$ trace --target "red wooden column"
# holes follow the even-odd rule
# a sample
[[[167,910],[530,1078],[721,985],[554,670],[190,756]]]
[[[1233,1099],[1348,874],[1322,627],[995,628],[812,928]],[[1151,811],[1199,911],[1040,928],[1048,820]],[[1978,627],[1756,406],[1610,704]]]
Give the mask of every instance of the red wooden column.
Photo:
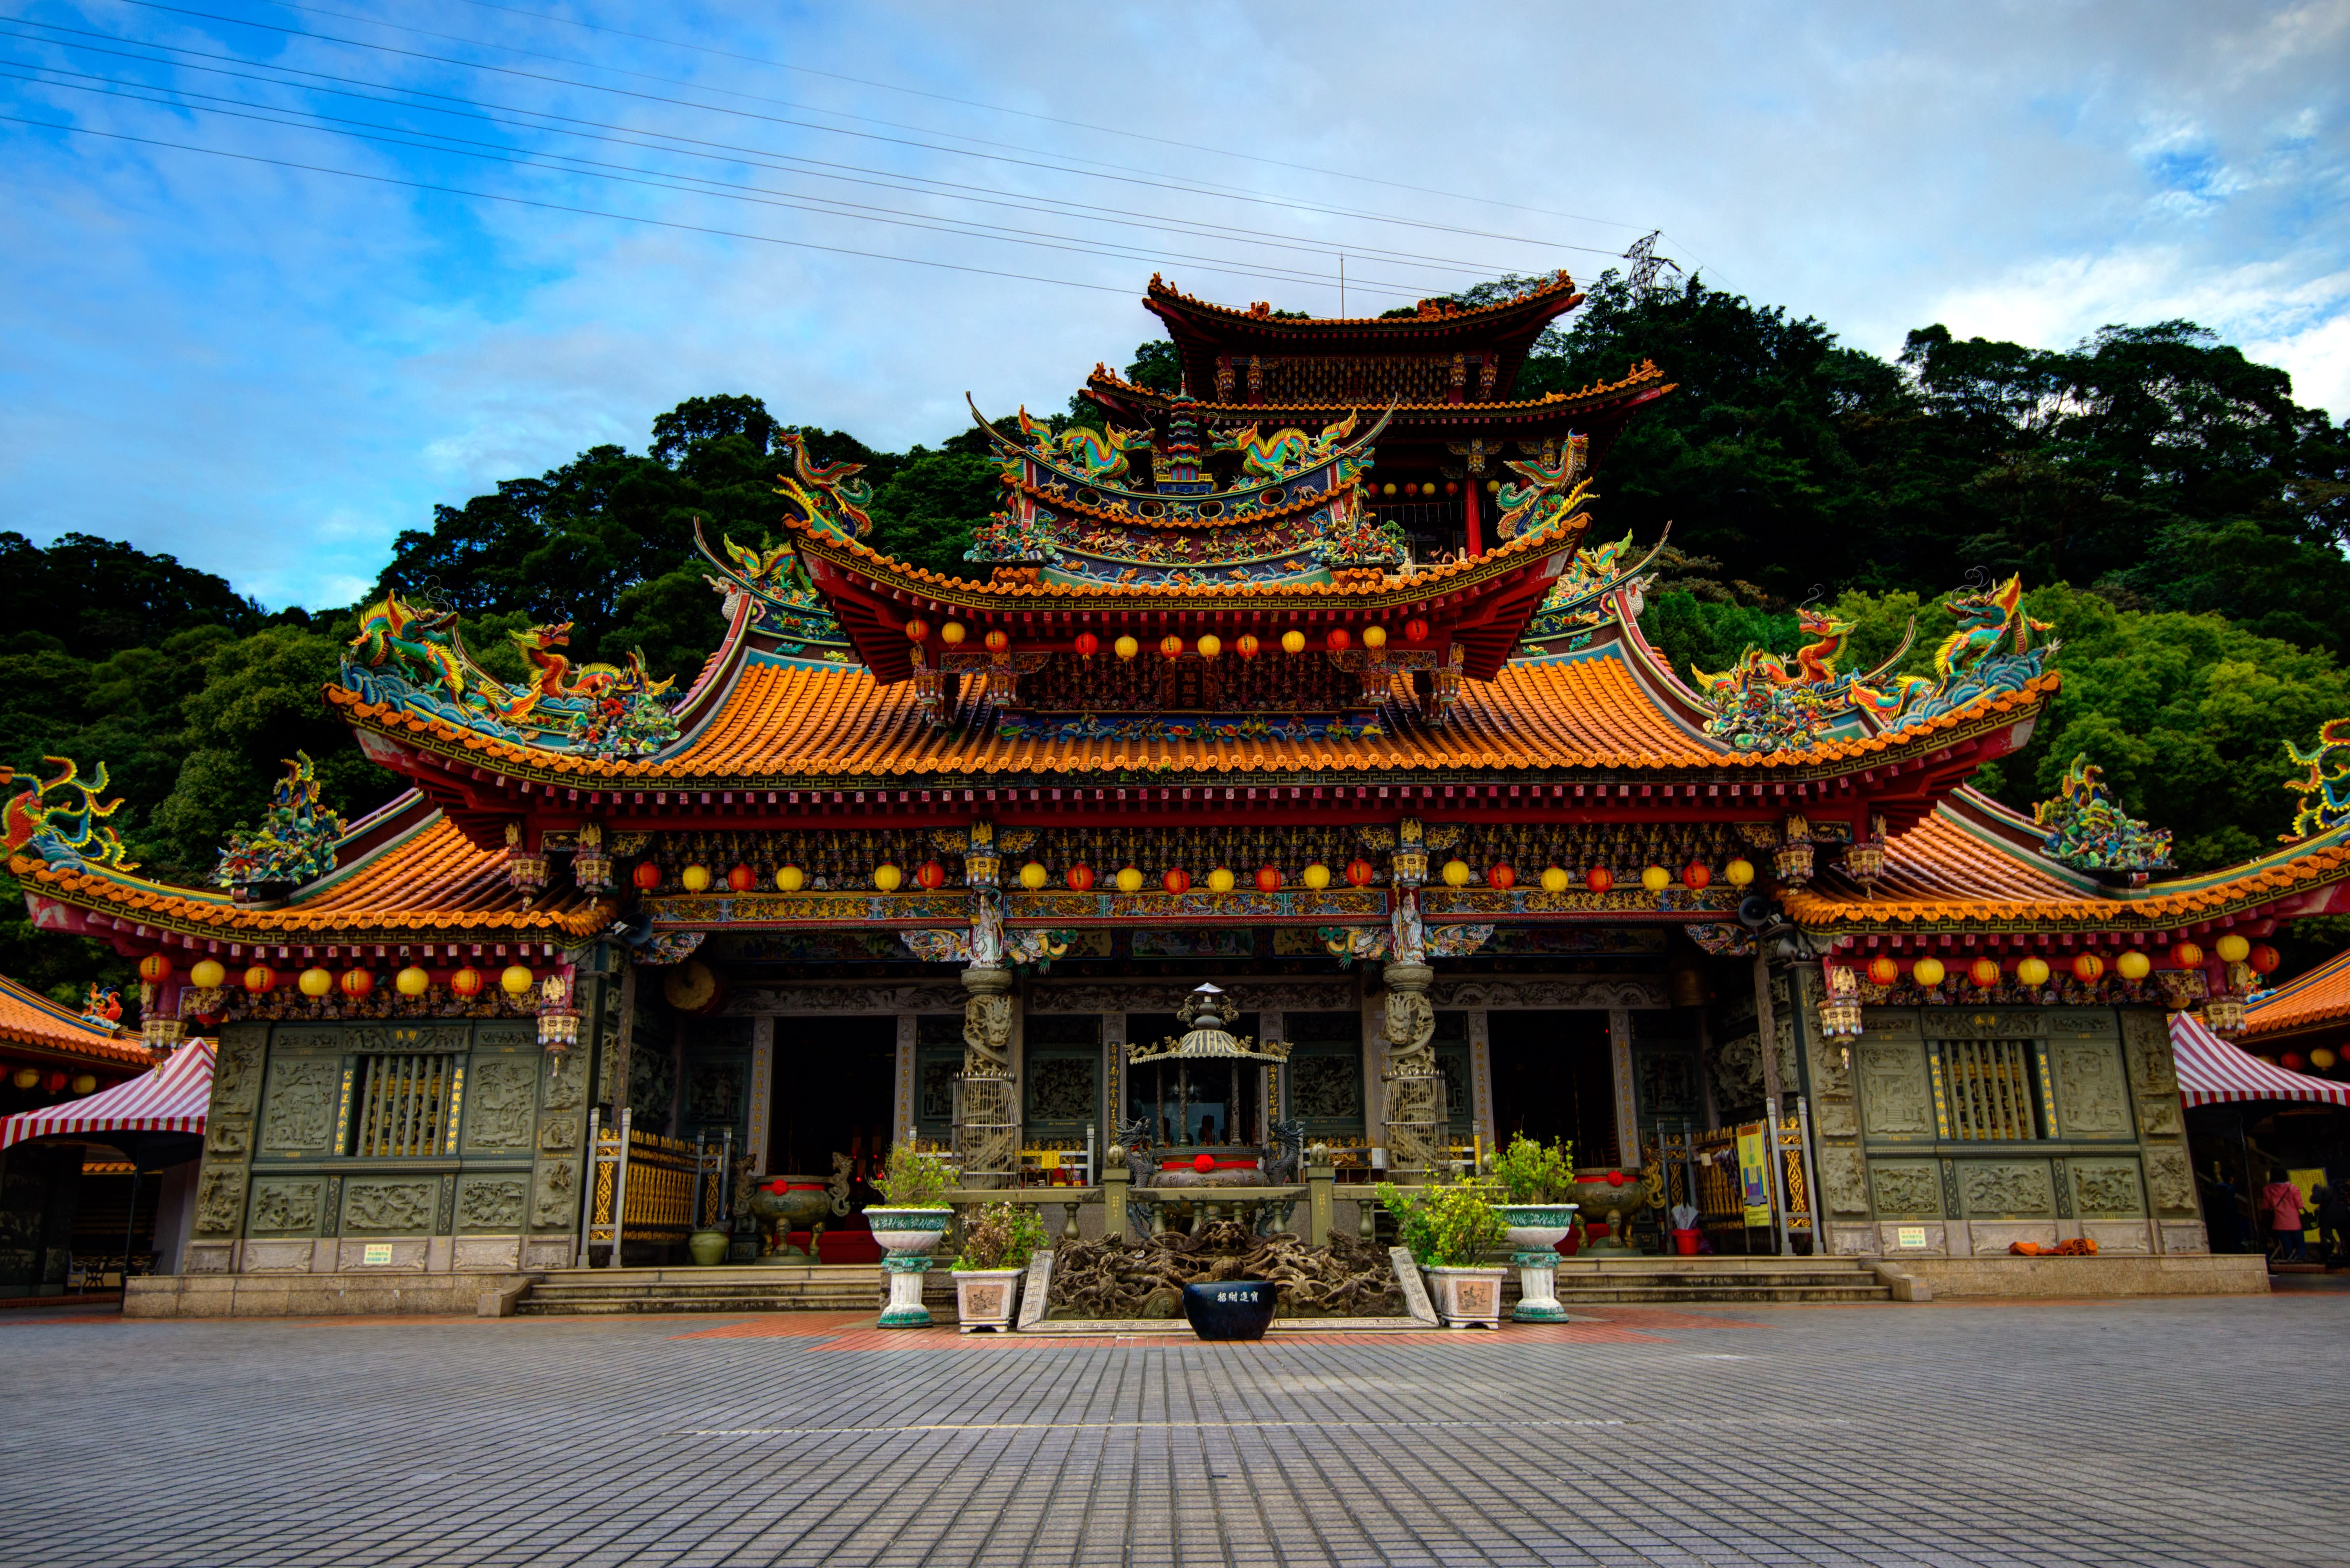
[[[1465,553],[1472,556],[1482,553],[1481,524],[1481,483],[1472,475],[1464,481]]]

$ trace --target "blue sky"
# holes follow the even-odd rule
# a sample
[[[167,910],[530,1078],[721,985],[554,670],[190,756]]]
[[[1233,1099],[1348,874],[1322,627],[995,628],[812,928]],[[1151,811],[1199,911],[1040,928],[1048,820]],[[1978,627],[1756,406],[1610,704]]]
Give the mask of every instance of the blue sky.
[[[967,389],[986,407],[1058,407],[1097,359],[1118,365],[1155,327],[1136,297],[1154,270],[1207,298],[1335,311],[1339,255],[1358,315],[1507,270],[1596,273],[1641,232],[1717,285],[1820,317],[1858,346],[1890,353],[1917,325],[2059,346],[2106,324],[2192,317],[2293,374],[2301,400],[2350,415],[2350,4],[1551,6],[910,5],[739,6],[419,0],[412,4],[0,0],[0,528],[116,536],[222,573],[270,606],[346,604],[372,581],[396,533],[507,476],[538,472],[599,441],[643,447],[652,416],[691,394],[752,391],[785,420],[845,428],[884,448],[951,434]]]

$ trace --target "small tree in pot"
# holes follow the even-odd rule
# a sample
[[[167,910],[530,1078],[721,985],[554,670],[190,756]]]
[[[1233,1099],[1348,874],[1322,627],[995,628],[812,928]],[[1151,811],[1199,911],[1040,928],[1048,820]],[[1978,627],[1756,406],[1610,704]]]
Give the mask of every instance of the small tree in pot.
[[[1048,1244],[1045,1229],[1032,1206],[1001,1200],[987,1205],[965,1225],[961,1251],[952,1264],[958,1297],[959,1329],[965,1334],[983,1328],[1003,1330],[1011,1326],[1022,1273],[1034,1252]]]
[[[1564,1322],[1567,1315],[1556,1297],[1557,1243],[1571,1231],[1577,1205],[1562,1200],[1575,1182],[1571,1144],[1561,1141],[1544,1146],[1518,1134],[1492,1162],[1492,1173],[1508,1199],[1497,1208],[1521,1273],[1522,1299],[1512,1314],[1513,1321]]]
[[[928,1326],[932,1319],[921,1301],[922,1282],[932,1252],[952,1220],[952,1210],[940,1201],[956,1179],[951,1167],[939,1156],[901,1142],[892,1147],[884,1169],[875,1181],[886,1202],[864,1210],[877,1244],[887,1250],[882,1267],[889,1273],[889,1300],[878,1323],[884,1327]]]
[[[1496,1183],[1474,1179],[1404,1189],[1384,1181],[1378,1188],[1379,1200],[1398,1220],[1399,1239],[1427,1274],[1440,1318],[1447,1327],[1497,1326],[1503,1269],[1482,1266],[1483,1257],[1504,1241],[1507,1230],[1492,1201],[1501,1192]]]

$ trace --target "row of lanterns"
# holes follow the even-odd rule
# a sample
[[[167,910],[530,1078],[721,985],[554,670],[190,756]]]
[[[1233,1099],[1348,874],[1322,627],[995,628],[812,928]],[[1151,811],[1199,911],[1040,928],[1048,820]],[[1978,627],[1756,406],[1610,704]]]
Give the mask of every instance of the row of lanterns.
[[[86,1096],[95,1091],[99,1082],[94,1075],[86,1073],[69,1075],[62,1071],[53,1071],[46,1075],[36,1067],[25,1067],[15,1070],[9,1080],[17,1090],[28,1092],[44,1085],[47,1093],[56,1094],[69,1088],[75,1096]]]
[[[2224,963],[2246,965],[2258,974],[2271,974],[2282,961],[2277,950],[2266,944],[2254,945],[2240,935],[2222,935],[2215,944],[2217,955]],[[2119,978],[2132,981],[2144,981],[2154,970],[2154,959],[2143,950],[2126,950],[2116,956],[2111,966]],[[1917,958],[1910,966],[1911,978],[1922,988],[1939,986],[1950,972],[1940,960],[1929,956]],[[2054,973],[2048,961],[2036,956],[2026,956],[2014,963],[2016,980],[2033,989],[2046,983]],[[2095,952],[2082,952],[2072,959],[2069,970],[2082,983],[2096,983],[2107,971],[2106,960]],[[1998,961],[1984,956],[1968,963],[1965,977],[1976,986],[1986,989],[2000,984],[2003,971]],[[2169,950],[2170,967],[2183,971],[2202,969],[2207,955],[2198,943],[2182,940]],[[1886,988],[1898,983],[1901,963],[1887,955],[1871,960],[1866,971],[1870,982]]]
[[[1191,650],[1206,660],[1218,659],[1225,650],[1224,641],[1213,633],[1204,634],[1191,642],[1171,632],[1159,639],[1156,649],[1162,657],[1173,661]],[[1321,636],[1321,646],[1332,652],[1345,652],[1354,646],[1357,636],[1344,628],[1332,628]],[[1362,628],[1358,637],[1364,648],[1376,651],[1386,648],[1390,635],[1387,627],[1375,623]],[[1294,628],[1282,633],[1277,642],[1284,652],[1295,656],[1305,651],[1311,639],[1305,631]],[[1071,647],[1083,659],[1089,659],[1103,649],[1102,639],[1092,631],[1083,631],[1073,638]],[[1243,659],[1254,659],[1264,646],[1254,634],[1243,633],[1232,641],[1232,650]],[[1113,654],[1121,660],[1131,660],[1141,652],[1142,644],[1132,635],[1119,635],[1109,646]],[[1400,633],[1406,644],[1415,646],[1427,640],[1430,628],[1425,620],[1415,617],[1405,623]],[[969,635],[961,622],[948,621],[937,629],[941,641],[950,647],[960,646]],[[988,631],[982,641],[987,651],[1000,653],[1009,649],[1010,636],[1000,628]],[[932,628],[920,618],[906,621],[903,630],[917,644],[929,639]]]
[[[338,976],[324,967],[312,966],[293,976],[296,987],[306,996],[322,998],[338,989],[355,1002],[373,993],[377,981],[373,971],[355,966]],[[218,961],[209,958],[198,961],[188,972],[191,985],[205,991],[223,989],[228,982],[227,970]],[[255,963],[244,971],[239,982],[248,993],[259,995],[278,988],[282,976],[267,964]],[[428,970],[410,964],[394,974],[393,986],[400,995],[412,997],[423,995],[432,984]],[[529,992],[536,979],[531,968],[519,963],[507,966],[498,977],[499,986],[510,996],[519,997]],[[487,981],[482,971],[465,965],[450,975],[449,991],[460,998],[472,998],[483,990]],[[141,979],[158,984],[171,973],[170,959],[155,953],[140,961]]]
[[[1391,497],[1400,493],[1409,497],[1435,497],[1440,489],[1436,482],[1390,482],[1366,485],[1381,495]],[[1447,496],[1458,495],[1461,488],[1459,482],[1447,481],[1440,486],[1441,493]],[[1499,480],[1487,480],[1484,486],[1488,493],[1499,493]]]
[[[1638,881],[1648,893],[1660,894],[1677,880],[1692,891],[1710,887],[1714,873],[1702,862],[1693,862],[1676,872],[1653,864],[1644,868]],[[697,863],[682,867],[678,880],[687,893],[710,891],[718,878],[709,867]],[[912,870],[912,882],[923,891],[943,887],[947,874],[941,863],[931,859]],[[1456,857],[1440,867],[1440,877],[1447,886],[1462,888],[1477,879],[1475,869]],[[873,872],[873,885],[885,894],[896,891],[907,882],[907,873],[895,864],[882,864]],[[1578,878],[1555,864],[1539,874],[1542,890],[1555,894],[1566,892]],[[1317,862],[1305,867],[1295,880],[1309,890],[1322,890],[1335,880],[1331,867]],[[1016,873],[1022,888],[1041,891],[1053,878],[1045,866],[1031,860]],[[748,892],[757,885],[759,877],[748,865],[738,864],[724,874],[724,885],[734,893]],[[647,860],[637,867],[632,876],[638,888],[650,893],[659,888],[667,875],[658,864]],[[1722,877],[1731,888],[1743,888],[1753,881],[1756,868],[1742,857],[1727,863]],[[801,867],[786,865],[774,872],[775,888],[788,894],[802,891],[807,879]],[[1342,868],[1345,880],[1357,888],[1370,885],[1378,872],[1371,863],[1358,857]],[[1068,867],[1062,877],[1069,890],[1086,893],[1095,886],[1096,873],[1080,863]],[[1607,867],[1592,867],[1579,879],[1593,893],[1606,893],[1615,886],[1614,873]],[[1139,868],[1129,866],[1115,873],[1113,882],[1119,892],[1138,893],[1149,878]],[[1281,869],[1267,864],[1253,874],[1254,886],[1267,893],[1281,888],[1288,879]],[[1484,882],[1498,890],[1515,887],[1518,873],[1503,862],[1486,869]],[[1165,871],[1159,880],[1168,892],[1183,893],[1192,886],[1189,871],[1178,867]],[[1207,885],[1211,891],[1230,892],[1238,883],[1234,872],[1221,867],[1207,873]]]

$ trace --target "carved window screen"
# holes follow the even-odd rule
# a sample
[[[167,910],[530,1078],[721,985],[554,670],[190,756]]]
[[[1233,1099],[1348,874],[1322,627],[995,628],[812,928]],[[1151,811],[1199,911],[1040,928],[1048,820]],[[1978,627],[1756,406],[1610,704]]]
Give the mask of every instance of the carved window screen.
[[[365,1078],[360,1096],[352,1153],[361,1157],[420,1157],[439,1153],[449,1124],[459,1057],[437,1054],[369,1055],[360,1059]]]
[[[2033,1049],[2031,1042],[2017,1040],[1954,1040],[1941,1042],[1939,1047],[1944,1073],[1949,1137],[1967,1140],[2025,1140],[2043,1137],[2033,1085]]]

